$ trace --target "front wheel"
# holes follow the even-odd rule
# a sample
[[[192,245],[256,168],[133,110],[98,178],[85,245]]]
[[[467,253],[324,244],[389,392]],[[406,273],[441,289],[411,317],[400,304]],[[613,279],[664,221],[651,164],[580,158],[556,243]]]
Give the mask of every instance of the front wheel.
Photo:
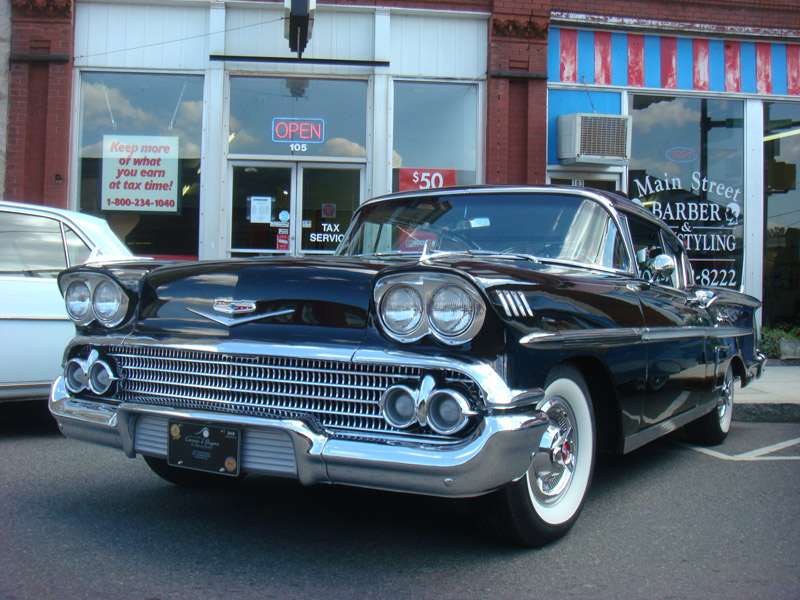
[[[536,407],[548,414],[549,424],[537,450],[530,468],[522,478],[490,494],[474,499],[478,517],[492,534],[509,541],[528,546],[542,546],[563,536],[574,524],[582,509],[593,471],[595,456],[595,434],[592,404],[584,378],[576,368],[564,365],[555,368],[548,378],[543,401]]]
[[[731,427],[734,399],[734,381],[733,366],[728,366],[724,382],[717,403],[716,408],[699,419],[685,426],[685,430],[689,440],[698,445],[718,445],[726,438]]]

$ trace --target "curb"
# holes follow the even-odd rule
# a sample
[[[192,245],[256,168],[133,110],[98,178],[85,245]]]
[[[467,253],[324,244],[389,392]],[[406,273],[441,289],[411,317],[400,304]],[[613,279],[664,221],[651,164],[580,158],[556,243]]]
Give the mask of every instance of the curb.
[[[734,404],[733,421],[777,423],[800,423],[800,405],[796,404],[776,403],[740,403]]]

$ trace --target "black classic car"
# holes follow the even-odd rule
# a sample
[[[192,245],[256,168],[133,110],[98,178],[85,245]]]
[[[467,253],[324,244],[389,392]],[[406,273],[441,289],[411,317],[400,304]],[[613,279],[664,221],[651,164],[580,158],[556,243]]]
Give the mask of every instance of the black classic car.
[[[646,209],[613,194],[569,188],[474,187],[398,194],[367,201],[359,208],[334,256],[270,257],[194,263],[132,263],[67,269],[58,281],[78,334],[65,351],[63,375],[53,383],[49,406],[65,436],[122,449],[129,458],[140,454],[156,474],[175,484],[198,485],[255,474],[292,477],[305,484],[334,483],[446,497],[472,498],[477,519],[492,532],[515,543],[537,546],[559,538],[574,524],[585,502],[597,451],[627,453],[682,426],[696,443],[719,444],[730,430],[735,379],[743,386],[762,373],[764,358],[757,350],[754,323],[758,300],[728,289],[699,289],[680,239]]]

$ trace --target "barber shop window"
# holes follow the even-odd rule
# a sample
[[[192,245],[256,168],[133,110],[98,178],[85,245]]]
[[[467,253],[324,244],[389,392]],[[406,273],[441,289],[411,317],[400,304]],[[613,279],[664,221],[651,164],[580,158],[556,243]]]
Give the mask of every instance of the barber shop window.
[[[81,212],[101,216],[136,255],[183,258],[197,258],[199,245],[200,177],[203,101],[203,77],[194,75],[83,72],[81,77],[79,163],[79,204]]]
[[[630,99],[630,113],[632,117],[632,157],[629,171],[628,194],[668,224],[684,244],[693,267],[695,283],[701,286],[720,286],[741,289],[743,272],[743,228],[745,207],[744,188],[744,148],[743,117],[744,106],[743,101],[634,94]]]
[[[473,84],[439,83],[408,81],[394,81],[393,166],[393,191],[440,188],[477,183],[478,145],[478,87]]]

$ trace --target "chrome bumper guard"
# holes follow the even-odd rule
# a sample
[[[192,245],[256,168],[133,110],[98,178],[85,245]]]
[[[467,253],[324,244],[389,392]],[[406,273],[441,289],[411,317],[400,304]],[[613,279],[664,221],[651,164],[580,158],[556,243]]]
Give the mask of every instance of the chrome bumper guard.
[[[471,497],[491,491],[522,477],[531,465],[533,454],[547,428],[548,418],[543,412],[530,408],[491,412],[469,438],[455,445],[422,444],[406,442],[362,441],[332,438],[315,432],[301,420],[283,420],[132,404],[116,405],[82,401],[72,397],[60,376],[52,385],[49,406],[64,436],[120,449],[131,458],[141,453],[166,458],[166,424],[169,419],[191,420],[212,424],[224,424],[239,427],[243,432],[242,468],[245,472],[294,477],[304,484],[333,483],[387,490],[447,497]]]

